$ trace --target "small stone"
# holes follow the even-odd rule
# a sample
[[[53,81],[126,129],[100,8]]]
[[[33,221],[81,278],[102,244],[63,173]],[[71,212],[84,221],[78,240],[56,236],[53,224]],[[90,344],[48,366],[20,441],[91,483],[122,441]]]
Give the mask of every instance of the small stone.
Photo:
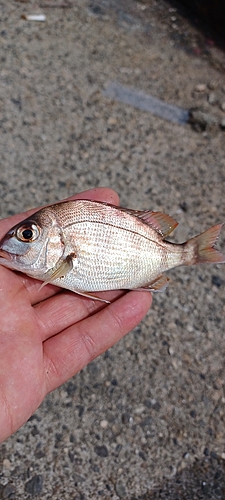
[[[198,131],[203,131],[207,129],[207,128],[217,124],[217,121],[215,117],[210,114],[203,111],[197,108],[193,109],[189,109],[189,123],[191,123],[194,129]]]
[[[213,92],[209,94],[208,97],[208,101],[210,105],[214,105],[217,104],[218,100],[216,94]]]
[[[225,84],[222,88],[222,90],[225,94]]]
[[[71,396],[69,395],[74,395],[74,394],[77,389],[77,385],[70,381],[65,385],[65,389],[68,395]]]
[[[83,482],[85,481],[85,477],[75,472],[73,474],[73,478],[75,482],[76,483]]]
[[[225,118],[223,118],[220,123],[220,127],[225,130]]]
[[[225,459],[225,453],[223,453],[225,452],[221,453],[221,457],[224,461]]]
[[[127,497],[127,493],[125,488],[123,484],[121,482],[117,482],[119,483],[116,483],[115,487],[117,495],[121,498],[123,498]]]
[[[110,125],[116,125],[117,123],[117,119],[114,117],[109,117],[108,121],[106,122]]]
[[[145,418],[140,424],[140,425],[142,428],[149,427],[151,426],[152,422],[152,418],[149,416]]]
[[[152,409],[158,412],[160,410],[161,406],[159,402],[155,400],[152,400]]]
[[[206,90],[206,85],[202,83],[200,83],[196,85],[195,90],[198,92],[205,92]]]
[[[221,110],[224,111],[225,111],[225,102],[222,102],[221,105]]]
[[[218,288],[223,284],[223,280],[219,277],[221,276],[213,275],[211,279],[212,284],[218,287]]]
[[[187,201],[183,201],[180,203],[180,207],[182,211],[183,209],[183,212],[187,212],[188,208],[188,206],[186,202]]]
[[[215,381],[214,384],[214,388],[217,390],[221,390],[223,386],[223,381],[222,379],[218,377]]]
[[[152,408],[152,400],[148,398],[147,397],[144,401],[145,406],[149,407],[147,408]]]
[[[124,424],[128,424],[130,421],[130,414],[128,413],[123,413],[122,416],[122,423]]]
[[[137,407],[134,409],[134,413],[138,415],[143,413],[145,411],[145,407],[146,406],[142,405],[138,407]]]
[[[90,375],[94,378],[95,378],[100,375],[100,367],[98,363],[98,361],[92,361],[88,366],[87,368]]]
[[[146,460],[146,456],[144,452],[140,450],[138,454],[139,454],[140,458],[142,458],[145,462]]]
[[[106,429],[108,426],[108,421],[107,420],[103,420],[100,422],[100,426],[104,429]]]
[[[208,88],[211,90],[215,90],[216,86],[215,82],[209,82],[208,84]]]
[[[106,458],[108,455],[108,450],[106,446],[104,445],[100,446],[95,446],[94,450],[97,455],[103,458]]]
[[[3,488],[2,497],[0,498],[7,499],[11,499],[15,498],[16,489],[14,485],[10,483],[9,483]]]
[[[113,379],[112,378],[111,383],[113,386],[117,386],[118,384],[118,383],[117,379]]]
[[[177,370],[178,368],[178,364],[176,360],[174,359],[172,359],[171,363],[174,369]]]
[[[120,73],[124,74],[128,74],[129,75],[133,73],[133,69],[132,68],[122,67],[120,69]]]
[[[34,496],[41,493],[43,485],[43,476],[41,475],[37,475],[32,477],[25,485],[25,491],[33,496]]]
[[[3,468],[9,470],[11,469],[11,463],[9,459],[5,458],[3,461]]]

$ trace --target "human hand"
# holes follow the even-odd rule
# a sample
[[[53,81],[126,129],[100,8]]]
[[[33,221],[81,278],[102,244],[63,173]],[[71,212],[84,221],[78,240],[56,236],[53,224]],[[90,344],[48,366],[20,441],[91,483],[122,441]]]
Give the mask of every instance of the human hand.
[[[52,285],[47,285],[40,290],[40,282],[24,275],[10,270],[0,266],[0,435],[0,443],[22,426],[41,403],[46,395],[78,372],[87,364],[114,344],[141,321],[151,304],[151,293],[134,291],[125,294],[119,291],[99,293],[98,295],[112,301],[109,305],[58,288]],[[118,204],[118,196],[110,189],[100,188],[84,192],[70,199],[91,199]],[[30,215],[36,210],[31,211],[0,221],[0,239],[14,225]]]

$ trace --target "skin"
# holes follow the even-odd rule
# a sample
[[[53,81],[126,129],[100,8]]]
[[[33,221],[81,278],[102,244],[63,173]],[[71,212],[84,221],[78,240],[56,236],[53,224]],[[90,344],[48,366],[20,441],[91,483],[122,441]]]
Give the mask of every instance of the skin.
[[[48,393],[55,389],[77,373],[86,365],[114,344],[137,325],[147,312],[151,304],[151,293],[132,291],[127,293],[119,292],[105,292],[98,295],[112,301],[109,305],[79,296],[71,292],[49,285],[40,290],[40,282],[33,279],[0,266],[0,315],[1,319],[0,332],[0,443],[22,426],[35,411]],[[118,204],[119,200],[117,195],[114,191],[104,188],[99,188],[82,193],[69,199],[89,199]],[[35,212],[38,208],[0,221],[0,239],[14,225]]]

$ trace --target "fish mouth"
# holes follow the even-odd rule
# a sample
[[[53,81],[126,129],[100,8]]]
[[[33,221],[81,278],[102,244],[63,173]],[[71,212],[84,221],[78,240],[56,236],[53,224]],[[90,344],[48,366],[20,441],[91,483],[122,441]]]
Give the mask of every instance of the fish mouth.
[[[12,255],[7,252],[7,251],[0,249],[0,265],[2,265],[7,268],[14,270],[21,271],[23,271],[23,269],[21,269],[21,266],[15,262],[14,257],[17,257],[14,255]]]
[[[0,249],[0,259],[3,260],[3,259],[8,261],[11,262],[12,262],[12,258],[10,254],[7,251]]]

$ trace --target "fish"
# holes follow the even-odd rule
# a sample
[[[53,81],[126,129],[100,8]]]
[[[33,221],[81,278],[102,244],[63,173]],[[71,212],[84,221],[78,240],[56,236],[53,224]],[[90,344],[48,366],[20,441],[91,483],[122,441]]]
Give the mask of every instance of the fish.
[[[111,290],[134,290],[163,291],[168,284],[169,278],[164,273],[172,268],[204,263],[225,263],[225,256],[214,247],[223,225],[218,224],[181,244],[172,243],[166,239],[178,224],[172,217],[161,212],[146,210],[142,211],[124,208],[98,201],[82,200],[60,202],[43,208],[10,229],[0,242],[0,264],[6,267],[26,274],[43,282],[42,286],[49,283],[75,292],[83,296],[102,301],[107,303],[108,301],[98,297],[96,292]]]

